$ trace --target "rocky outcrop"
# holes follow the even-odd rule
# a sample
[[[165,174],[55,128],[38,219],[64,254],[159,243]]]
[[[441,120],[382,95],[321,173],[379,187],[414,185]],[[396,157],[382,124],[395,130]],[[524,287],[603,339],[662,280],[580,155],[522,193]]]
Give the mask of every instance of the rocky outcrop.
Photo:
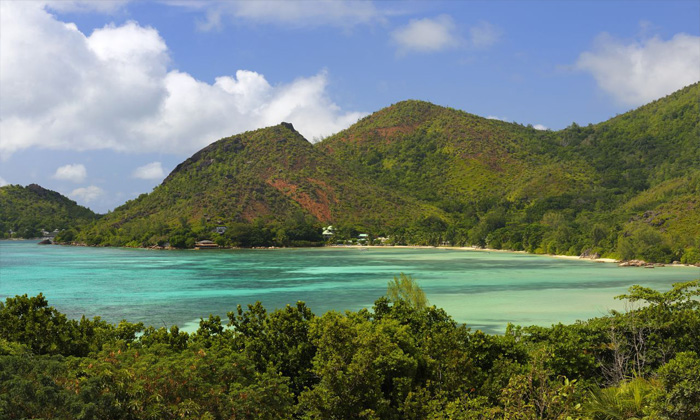
[[[642,260],[627,260],[629,261],[624,261],[618,264],[619,267],[642,267],[647,268],[664,267],[665,265],[666,264],[658,263],[652,263],[646,262]]]
[[[601,257],[599,253],[594,251],[590,249],[585,249],[579,257],[579,258],[584,259],[598,259]]]

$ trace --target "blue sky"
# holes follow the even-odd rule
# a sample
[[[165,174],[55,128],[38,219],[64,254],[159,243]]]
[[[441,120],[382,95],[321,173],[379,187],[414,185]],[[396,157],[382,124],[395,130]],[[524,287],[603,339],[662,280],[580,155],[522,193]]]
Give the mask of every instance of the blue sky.
[[[557,130],[576,122],[582,125],[603,121],[700,80],[700,1],[422,1],[418,2],[278,1],[97,1],[1,1],[0,10],[0,184],[38,184],[60,192],[101,213],[157,186],[172,168],[200,148],[224,136],[288,121],[312,142],[345,128],[362,116],[405,99],[420,99],[484,116]]]

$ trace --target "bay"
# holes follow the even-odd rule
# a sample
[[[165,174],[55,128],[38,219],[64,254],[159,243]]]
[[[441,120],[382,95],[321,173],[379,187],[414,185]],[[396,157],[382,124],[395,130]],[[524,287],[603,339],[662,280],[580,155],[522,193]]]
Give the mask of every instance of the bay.
[[[100,316],[110,322],[125,320],[157,326],[178,325],[187,330],[195,330],[200,318],[212,313],[224,317],[227,312],[259,300],[270,310],[304,300],[317,315],[332,310],[356,310],[367,307],[386,292],[386,283],[401,272],[416,278],[432,304],[445,309],[455,320],[490,333],[503,332],[508,322],[523,325],[548,325],[559,322],[568,323],[606,314],[610,309],[625,310],[625,302],[613,299],[634,283],[667,291],[673,283],[700,279],[700,267],[620,268],[614,264],[562,259],[517,253],[420,248],[311,248],[256,250],[158,251],[142,249],[40,246],[34,241],[0,241],[0,298],[22,294],[44,294],[52,305],[71,318]]]

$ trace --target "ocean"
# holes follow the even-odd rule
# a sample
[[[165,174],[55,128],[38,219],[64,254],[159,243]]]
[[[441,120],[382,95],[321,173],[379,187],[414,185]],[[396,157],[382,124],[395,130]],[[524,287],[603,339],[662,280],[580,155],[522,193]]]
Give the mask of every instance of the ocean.
[[[523,325],[548,325],[559,322],[568,323],[603,315],[612,309],[624,311],[629,305],[613,298],[626,292],[629,286],[637,284],[668,291],[672,284],[700,278],[700,267],[622,268],[615,264],[563,259],[518,253],[421,248],[300,248],[296,249],[176,251],[36,245],[36,241],[0,241],[0,298],[24,294],[44,294],[52,305],[71,318],[100,316],[110,322],[141,322],[158,327],[176,325],[186,330],[195,330],[200,318],[213,314],[223,316],[237,307],[261,301],[269,311],[302,300],[318,315],[330,310],[341,311],[371,308],[375,300],[385,294],[388,281],[402,273],[413,276],[424,290],[431,304],[443,308],[457,321],[490,333],[502,333],[508,323]]]

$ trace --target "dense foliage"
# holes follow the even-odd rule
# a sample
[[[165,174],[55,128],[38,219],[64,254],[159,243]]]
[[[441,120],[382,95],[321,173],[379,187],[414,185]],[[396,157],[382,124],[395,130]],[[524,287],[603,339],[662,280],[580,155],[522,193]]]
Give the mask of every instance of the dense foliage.
[[[92,245],[134,246],[168,245],[179,248],[190,248],[199,240],[214,240],[222,246],[297,246],[323,243],[321,228],[333,223],[341,227],[373,227],[375,231],[405,224],[422,214],[440,214],[440,212],[409,197],[404,198],[357,176],[314,147],[286,122],[277,126],[245,133],[212,143],[176,167],[160,186],[108,214],[98,223],[84,230],[75,240]],[[227,227],[224,234],[213,233],[217,226]]]
[[[195,334],[122,322],[116,326],[95,319],[70,320],[51,307],[43,296],[9,298],[0,305],[0,417],[6,419],[36,418],[55,419],[293,419],[554,419],[558,420],[649,419],[698,419],[700,403],[700,309],[698,281],[676,285],[667,293],[634,286],[624,299],[645,304],[633,310],[573,324],[548,327],[509,327],[504,336],[488,335],[455,322],[441,309],[413,304],[399,297],[421,292],[410,277],[394,281],[396,299],[379,298],[371,310],[315,315],[302,302],[269,313],[258,303],[228,313],[228,327],[216,315],[202,320]]]
[[[287,123],[222,139],[201,150],[179,165],[155,190],[123,205],[96,222],[67,232],[58,240],[110,246],[168,246],[191,249],[200,240],[211,240],[222,246],[310,246],[329,242],[320,235],[324,226],[336,227],[331,242],[357,240],[359,234],[367,234],[367,242],[383,237],[388,244],[464,245],[557,254],[599,256],[660,262],[700,263],[700,84],[695,84],[649,104],[599,124],[584,126],[575,124],[556,132],[485,118],[419,101],[402,101],[366,117],[349,128],[313,146]],[[0,215],[6,226],[15,216]],[[225,233],[214,233],[217,227],[227,228]],[[17,229],[27,229],[13,222]]]
[[[35,184],[31,184],[26,187],[15,185],[7,185],[0,188],[0,238],[31,238],[40,237],[42,230],[50,231],[66,229],[78,225],[87,223],[95,220],[99,217],[90,210],[77,204],[59,193],[45,189]]]
[[[471,245],[543,253],[600,255],[660,262],[682,261],[688,263],[700,263],[700,84],[695,84],[640,108],[599,124],[582,127],[576,124],[557,132],[536,130],[532,127],[481,118],[467,113],[418,101],[400,102],[369,116],[351,127],[321,142],[319,147],[358,173],[409,196],[438,207],[446,213],[444,218],[425,217],[390,233],[398,243]]]

